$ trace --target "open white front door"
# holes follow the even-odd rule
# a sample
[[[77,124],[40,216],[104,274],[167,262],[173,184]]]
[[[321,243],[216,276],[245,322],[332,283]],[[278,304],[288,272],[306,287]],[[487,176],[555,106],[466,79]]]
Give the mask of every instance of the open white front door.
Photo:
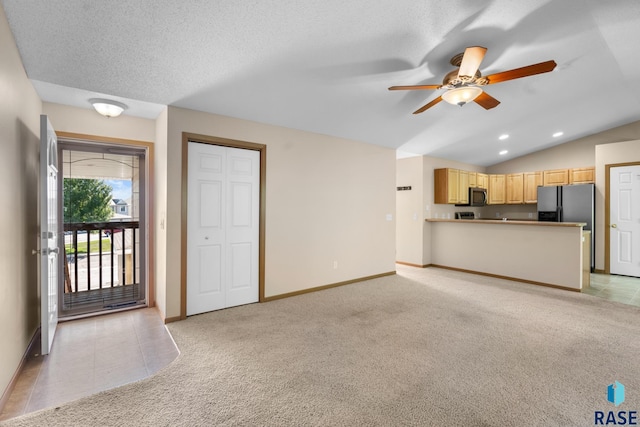
[[[40,126],[41,130],[40,165],[40,233],[41,243],[40,247],[41,269],[41,355],[49,354],[52,344],[58,320],[58,220],[57,216],[58,208],[58,168],[57,137],[46,115],[41,115]]]

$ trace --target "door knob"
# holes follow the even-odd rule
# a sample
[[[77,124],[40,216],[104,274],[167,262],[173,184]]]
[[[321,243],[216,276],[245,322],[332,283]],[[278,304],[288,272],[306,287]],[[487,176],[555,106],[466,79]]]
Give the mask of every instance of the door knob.
[[[612,224],[611,227],[613,228],[617,228],[617,224]]]

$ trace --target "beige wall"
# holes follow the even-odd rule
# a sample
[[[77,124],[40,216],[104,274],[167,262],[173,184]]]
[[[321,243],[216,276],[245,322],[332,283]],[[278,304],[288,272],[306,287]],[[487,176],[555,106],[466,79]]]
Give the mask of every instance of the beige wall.
[[[180,315],[180,294],[181,184],[182,168],[181,163],[182,133],[187,132],[258,143],[267,145],[265,268],[265,293],[268,297],[387,272],[395,271],[395,220],[386,221],[387,214],[395,216],[395,151],[372,145],[316,134],[173,107],[168,108],[168,141],[166,239],[166,316],[170,318]],[[333,268],[333,261],[338,261],[338,269]]]
[[[0,395],[3,395],[18,367],[31,339],[39,324],[39,313],[38,270],[39,256],[32,255],[31,251],[38,248],[38,211],[39,149],[39,116],[42,110],[42,104],[33,87],[26,76],[3,10],[0,6],[0,198],[3,202],[0,206],[0,270],[2,277],[0,285]]]
[[[397,192],[396,205],[397,220],[396,259],[398,261],[416,265],[428,265],[431,261],[431,225],[423,220],[430,218],[453,218],[456,211],[472,211],[479,215],[482,208],[460,207],[447,204],[434,204],[434,170],[440,168],[452,168],[475,172],[485,172],[484,167],[449,160],[426,156],[422,156],[396,160],[396,186],[412,185],[412,191],[403,191]]]
[[[401,187],[411,186],[411,190],[396,191],[396,260],[405,263],[422,266],[424,252],[423,247],[424,217],[425,209],[424,196],[423,159],[418,156],[398,160],[396,164],[396,186]]]
[[[494,219],[499,218],[519,219],[526,220],[537,220],[537,204],[528,204],[526,205],[488,205],[480,209],[481,213],[481,217]]]
[[[58,104],[43,102],[43,114],[47,114],[53,126],[56,131],[61,131],[96,136],[127,139],[149,142],[153,142],[155,138],[155,122],[153,120],[122,115],[116,118],[108,118],[100,115],[92,108],[85,109]]]
[[[167,178],[168,156],[167,136],[168,126],[168,108],[165,108],[156,119],[155,142],[154,148],[155,160],[154,170],[155,176],[154,185],[155,185],[153,198],[151,201],[154,211],[155,217],[154,221],[155,241],[155,295],[156,305],[164,319],[166,319],[166,302],[167,298],[166,293],[167,284],[166,280],[167,268],[165,260],[167,256],[166,216],[167,206]]]
[[[606,183],[605,166],[623,163],[640,162],[640,139],[633,141],[629,141],[611,144],[599,145],[595,147],[596,175],[596,233],[595,240],[596,264],[595,268],[599,270],[604,270],[605,266],[605,227],[609,227],[605,222],[605,205]]]

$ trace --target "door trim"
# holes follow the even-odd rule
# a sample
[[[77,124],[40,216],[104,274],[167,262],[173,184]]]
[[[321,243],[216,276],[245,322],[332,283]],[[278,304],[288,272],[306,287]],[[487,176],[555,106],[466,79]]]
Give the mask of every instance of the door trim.
[[[610,274],[610,169],[614,167],[636,166],[640,166],[640,162],[625,162],[627,163],[605,164],[605,197],[604,240],[604,259],[605,263],[604,274]]]
[[[193,142],[235,148],[259,151],[260,155],[259,212],[259,220],[258,291],[258,302],[265,302],[265,296],[264,282],[265,272],[265,231],[266,197],[266,145],[262,144],[198,134],[182,132],[182,159],[181,198],[181,279],[180,302],[180,320],[186,319],[187,314],[187,222],[188,200],[188,143]]]
[[[115,145],[122,145],[132,147],[142,148],[146,151],[145,155],[146,159],[145,171],[147,184],[146,201],[147,240],[148,244],[146,249],[146,253],[148,270],[146,273],[147,281],[147,307],[155,307],[155,241],[154,208],[155,200],[154,195],[155,181],[154,166],[155,162],[154,155],[154,143],[146,141],[117,138],[57,131],[58,139],[70,142],[84,142]]]

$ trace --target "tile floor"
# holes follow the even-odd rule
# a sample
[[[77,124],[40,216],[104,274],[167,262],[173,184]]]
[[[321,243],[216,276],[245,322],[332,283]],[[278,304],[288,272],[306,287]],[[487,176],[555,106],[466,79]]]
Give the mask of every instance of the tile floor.
[[[614,301],[640,307],[640,278],[624,276],[599,274],[591,274],[591,280],[590,287],[583,290],[584,293]]]
[[[59,323],[51,353],[44,357],[33,355],[29,357],[12,393],[0,417],[3,420],[41,409],[59,405],[89,395],[148,377],[167,365],[177,357],[178,351],[155,308],[145,308]]]

